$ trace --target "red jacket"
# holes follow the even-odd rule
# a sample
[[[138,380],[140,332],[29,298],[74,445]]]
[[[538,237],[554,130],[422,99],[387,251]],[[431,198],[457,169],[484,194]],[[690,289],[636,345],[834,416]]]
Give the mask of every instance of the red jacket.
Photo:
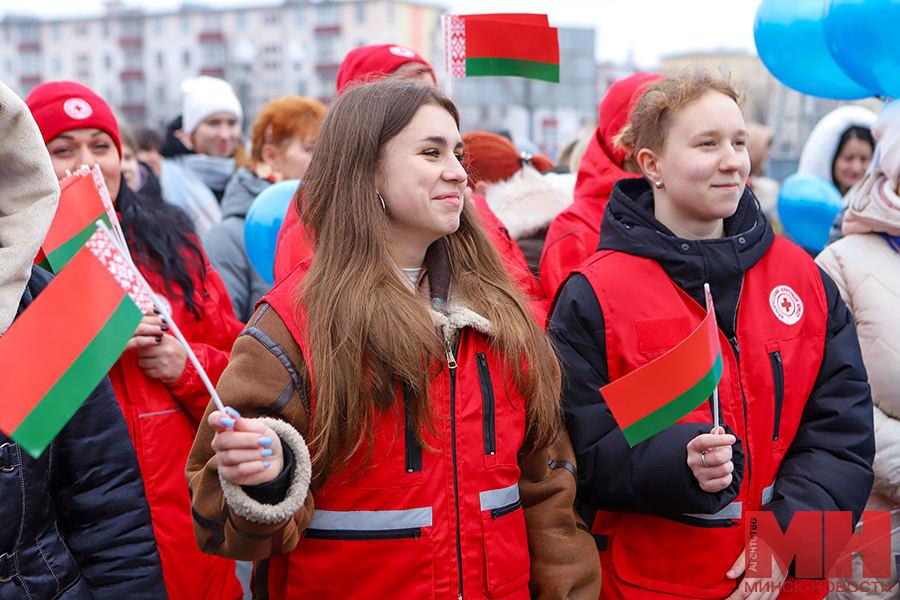
[[[234,561],[202,553],[196,543],[193,530],[189,492],[184,476],[184,468],[198,425],[210,400],[209,394],[190,360],[179,380],[170,386],[148,377],[139,366],[136,352],[128,351],[123,354],[108,373],[123,412],[137,453],[149,503],[169,598],[173,600],[234,600],[242,596],[242,588],[235,574]],[[206,315],[198,323],[182,302],[176,300],[166,293],[161,277],[151,271],[143,274],[157,293],[166,297],[171,307],[170,314],[186,338],[214,385],[227,364],[231,348],[243,325],[236,318],[223,281],[203,256],[207,279],[201,284],[198,274],[194,274],[195,298]],[[177,295],[181,289],[173,285]]]
[[[581,160],[575,190],[573,204],[559,214],[550,225],[542,252],[539,277],[545,296],[552,300],[558,289],[572,271],[597,250],[602,216],[614,184],[619,179],[640,177],[642,175],[626,172],[622,168],[626,153],[614,146],[614,139],[630,119],[635,105],[643,90],[663,75],[639,72],[612,84],[600,104],[598,111],[598,126]]]
[[[315,513],[294,551],[271,557],[268,569],[269,598],[302,598],[310,600],[357,597],[361,589],[367,598],[498,598],[527,600],[530,563],[524,514],[518,488],[520,473],[518,458],[526,427],[524,399],[508,381],[499,355],[492,349],[488,333],[475,328],[485,321],[461,307],[450,305],[455,323],[466,322],[452,351],[456,364],[436,367],[429,393],[437,435],[424,434],[430,450],[421,448],[405,422],[403,392],[398,383],[398,398],[377,430],[373,459],[353,478],[365,453],[361,451],[346,473],[320,490],[313,490]],[[295,321],[305,317],[296,311],[294,293],[307,268],[297,268],[264,298],[283,320],[306,356],[310,353]]]
[[[546,296],[530,270],[524,256],[515,241],[491,209],[483,196],[473,193],[472,198],[488,233],[499,252],[511,276],[519,284],[530,304],[538,323],[544,328],[548,312],[551,297]],[[300,219],[293,201],[288,209],[278,235],[274,264],[274,276],[276,284],[287,276],[301,261],[312,256],[312,251],[300,227]]]

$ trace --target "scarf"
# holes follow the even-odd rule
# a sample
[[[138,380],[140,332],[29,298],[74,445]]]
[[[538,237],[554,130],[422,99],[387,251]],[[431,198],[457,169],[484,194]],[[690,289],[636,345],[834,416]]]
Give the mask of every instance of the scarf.
[[[212,227],[222,220],[221,208],[213,190],[222,190],[229,177],[234,173],[235,162],[233,158],[221,158],[198,154],[179,155],[164,160],[160,180],[164,198],[170,203],[183,209],[193,221],[196,232],[201,241]]]

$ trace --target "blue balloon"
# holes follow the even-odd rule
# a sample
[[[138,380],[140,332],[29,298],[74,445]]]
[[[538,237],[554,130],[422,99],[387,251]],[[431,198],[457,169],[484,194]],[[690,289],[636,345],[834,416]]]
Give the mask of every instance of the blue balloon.
[[[823,29],[827,45],[834,59],[844,72],[861,85],[880,95],[900,98],[900,38],[897,34],[897,27],[900,23],[900,3],[895,0],[826,0],[824,23]]]
[[[827,0],[763,0],[757,9],[754,26],[754,36],[760,58],[771,73],[785,85],[799,92],[817,97],[841,100],[852,100],[873,96],[874,92],[862,86],[851,78],[840,68],[826,45],[823,27],[824,5]]]
[[[798,173],[788,177],[781,185],[778,201],[778,211],[779,217],[787,233],[802,247],[818,252],[824,248],[828,240],[830,230],[837,215],[843,207],[843,200],[837,188],[830,182],[818,175],[811,173]]]
[[[292,200],[301,180],[286,180],[271,185],[256,196],[247,213],[245,221],[244,238],[247,254],[255,270],[270,284],[274,284],[274,260],[278,234]]]

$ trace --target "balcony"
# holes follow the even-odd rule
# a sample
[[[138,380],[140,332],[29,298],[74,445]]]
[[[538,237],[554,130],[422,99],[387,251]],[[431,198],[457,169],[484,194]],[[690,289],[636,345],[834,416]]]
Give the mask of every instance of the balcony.
[[[143,40],[141,36],[137,35],[132,36],[123,36],[119,38],[119,47],[127,49],[132,49],[141,48],[143,44]]]
[[[143,69],[137,68],[135,69],[125,69],[120,72],[120,81],[131,81],[140,80],[144,79]]]
[[[224,67],[202,67],[200,71],[201,75],[220,78],[224,78],[225,72]]]
[[[20,76],[20,86],[26,89],[29,89],[41,83],[41,74],[32,74],[26,75],[24,74]]]
[[[20,54],[25,53],[41,53],[41,47],[40,42],[36,41],[21,41],[18,46],[18,51]]]
[[[125,120],[134,123],[141,123],[144,121],[146,112],[146,106],[141,102],[136,102],[134,103],[126,103],[121,105],[120,110],[121,114],[124,116]]]
[[[335,77],[340,67],[340,63],[320,63],[316,65],[316,72],[321,75],[326,75],[330,76]]]
[[[224,43],[225,38],[221,31],[207,31],[199,33],[199,42],[202,44],[210,44],[215,43],[220,44]]]
[[[315,36],[320,37],[339,36],[341,33],[341,28],[339,24],[332,25],[317,26],[315,29]]]

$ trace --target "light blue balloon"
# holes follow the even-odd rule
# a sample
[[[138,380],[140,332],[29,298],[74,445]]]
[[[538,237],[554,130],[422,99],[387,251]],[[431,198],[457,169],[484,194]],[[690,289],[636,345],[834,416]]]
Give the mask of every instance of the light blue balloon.
[[[754,36],[759,56],[772,75],[788,87],[807,95],[838,100],[851,100],[873,96],[874,92],[854,81],[840,68],[826,45],[823,27],[824,5],[828,0],[763,0],[757,9],[754,25]]]
[[[781,185],[778,201],[778,211],[779,217],[787,233],[801,246],[809,250],[820,252],[827,243],[831,226],[843,206],[843,200],[837,188],[830,182],[818,175],[811,173],[798,173],[788,177]]]
[[[894,97],[900,96],[900,36],[897,31],[900,26],[900,0],[826,0],[826,5],[823,29],[826,43],[833,57],[842,70],[855,81],[879,95]]]
[[[292,200],[301,180],[286,180],[271,185],[256,196],[247,213],[245,221],[244,238],[247,254],[254,269],[270,284],[274,284],[274,260],[278,234]]]

